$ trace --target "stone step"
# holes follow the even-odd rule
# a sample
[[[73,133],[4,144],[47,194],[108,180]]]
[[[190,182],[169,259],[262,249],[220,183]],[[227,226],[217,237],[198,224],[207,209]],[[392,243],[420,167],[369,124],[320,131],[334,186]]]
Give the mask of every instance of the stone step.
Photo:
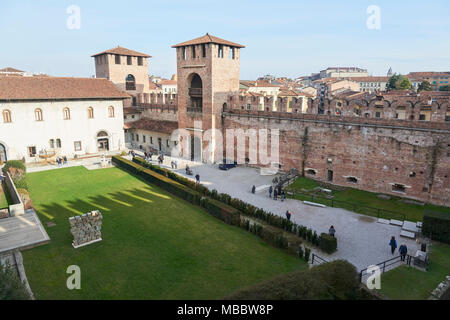
[[[415,239],[415,233],[404,230],[403,229],[400,233],[400,236],[403,237],[414,239]]]

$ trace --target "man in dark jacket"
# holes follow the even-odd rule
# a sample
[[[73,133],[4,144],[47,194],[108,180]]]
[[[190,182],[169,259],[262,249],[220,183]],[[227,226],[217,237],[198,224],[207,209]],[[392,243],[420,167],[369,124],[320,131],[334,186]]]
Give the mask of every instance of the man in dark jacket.
[[[391,248],[391,253],[394,254],[395,250],[397,247],[397,242],[395,238],[395,236],[392,236],[391,240],[389,241],[389,245]]]
[[[272,196],[273,188],[274,187],[270,186],[269,191],[269,196],[271,199]]]
[[[407,248],[406,243],[402,243],[402,244],[399,248],[399,252],[401,256],[401,261],[405,261],[405,258],[407,254]]]

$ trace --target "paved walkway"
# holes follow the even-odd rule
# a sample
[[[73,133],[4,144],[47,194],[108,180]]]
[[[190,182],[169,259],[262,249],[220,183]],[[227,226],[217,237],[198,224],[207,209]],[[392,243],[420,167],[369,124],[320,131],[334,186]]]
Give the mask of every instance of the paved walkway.
[[[272,184],[273,176],[262,176],[256,168],[239,167],[226,171],[219,170],[217,165],[206,165],[178,159],[178,170],[173,170],[183,176],[194,180],[193,176],[187,176],[184,171],[186,162],[193,169],[194,175],[200,174],[201,184],[211,189],[215,189],[220,193],[226,193],[263,209],[284,217],[287,210],[291,211],[292,215],[291,220],[314,230],[318,233],[327,232],[331,225],[335,226],[338,243],[338,251],[330,255],[318,251],[318,255],[328,260],[341,259],[347,260],[353,264],[360,270],[393,257],[388,242],[393,235],[397,238],[398,247],[403,242],[407,244],[409,254],[413,255],[420,247],[417,241],[400,237],[401,227],[377,223],[375,218],[355,213],[344,209],[327,207],[321,208],[305,205],[301,201],[290,199],[283,201],[270,199],[267,191],[255,194],[250,193],[253,185],[258,186]],[[163,166],[170,169],[171,158],[166,156]]]
[[[25,214],[3,219],[0,219],[0,253],[6,252],[12,250],[20,250],[30,248],[42,244],[47,243],[50,239],[48,235],[37,216],[36,212],[33,209],[29,209]]]

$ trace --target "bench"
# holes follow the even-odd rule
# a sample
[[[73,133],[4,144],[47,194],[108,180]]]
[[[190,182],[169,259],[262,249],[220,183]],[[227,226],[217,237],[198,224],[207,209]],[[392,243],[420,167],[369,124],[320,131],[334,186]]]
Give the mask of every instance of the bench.
[[[255,192],[256,193],[263,191],[270,188],[270,185],[264,185],[256,187]]]
[[[416,223],[408,221],[404,221],[402,228],[402,229],[410,232],[417,233],[419,231],[417,226]]]
[[[377,222],[380,223],[389,225],[390,224],[390,220],[379,218]]]
[[[394,225],[402,227],[403,225],[403,221],[395,220],[396,219],[391,219],[390,222],[391,225]]]
[[[401,237],[412,238],[410,239],[415,239],[415,233],[404,230],[401,230],[400,235]]]
[[[303,201],[304,204],[313,206],[322,208],[326,208],[326,206],[322,204],[312,202],[308,201]]]

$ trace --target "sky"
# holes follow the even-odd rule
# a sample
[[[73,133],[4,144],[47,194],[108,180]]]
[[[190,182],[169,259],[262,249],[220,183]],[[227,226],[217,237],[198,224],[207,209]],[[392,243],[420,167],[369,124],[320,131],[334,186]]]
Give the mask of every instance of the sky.
[[[150,73],[168,78],[176,72],[175,50],[172,45],[198,37],[208,33],[246,46],[241,52],[241,79],[254,79],[267,74],[293,78],[317,72],[331,66],[355,66],[368,69],[370,75],[385,75],[391,66],[394,72],[405,74],[412,71],[450,71],[450,1],[446,0],[368,0],[317,0],[313,1],[293,0],[226,0],[139,0],[94,0],[25,0],[5,1],[0,2],[0,67],[13,67],[33,73],[44,73],[55,76],[90,77],[95,74],[94,60],[90,55],[119,46],[150,54]],[[80,9],[80,29],[68,28],[68,20],[73,23],[73,11],[68,13],[68,8],[74,5]],[[370,10],[371,6],[379,8],[379,15]]]

